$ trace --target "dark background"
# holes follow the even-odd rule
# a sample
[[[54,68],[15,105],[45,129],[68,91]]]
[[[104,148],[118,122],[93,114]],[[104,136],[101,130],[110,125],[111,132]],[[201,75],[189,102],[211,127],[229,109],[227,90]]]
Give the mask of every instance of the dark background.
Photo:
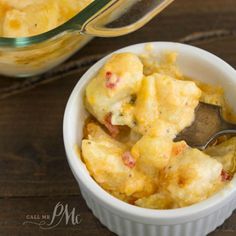
[[[107,236],[113,234],[100,224],[87,207],[81,196],[76,182],[72,175],[66,160],[62,136],[62,121],[65,106],[70,93],[84,71],[102,55],[117,49],[131,44],[150,41],[179,41],[189,43],[205,49],[219,56],[236,68],[236,0],[176,0],[173,4],[139,31],[123,37],[106,39],[102,38],[96,38],[69,60],[73,62],[86,62],[85,64],[69,69],[65,66],[60,68],[64,73],[57,73],[57,69],[53,76],[44,77],[36,81],[32,79],[25,80],[0,77],[0,235],[52,235],[79,235],[83,236],[102,235]],[[75,208],[83,220],[79,226],[67,225],[63,222],[56,228],[50,231],[40,230],[37,225],[23,225],[27,215],[51,214],[54,207],[60,201],[69,205],[70,209]],[[236,235],[236,212],[223,225],[210,235],[215,236],[231,236]]]

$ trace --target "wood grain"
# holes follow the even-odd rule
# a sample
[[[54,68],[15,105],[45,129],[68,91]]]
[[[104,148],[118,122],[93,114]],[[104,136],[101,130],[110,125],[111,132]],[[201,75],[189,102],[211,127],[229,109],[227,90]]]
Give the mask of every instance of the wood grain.
[[[43,235],[49,236],[53,235],[64,236],[70,236],[81,235],[85,236],[96,235],[99,231],[100,235],[108,236],[115,235],[110,232],[103,226],[100,223],[92,214],[87,208],[83,201],[81,196],[79,194],[76,196],[66,196],[44,197],[11,198],[5,200],[3,205],[0,201],[1,210],[0,219],[0,235],[8,236],[16,235],[20,235],[24,236],[29,235]],[[45,215],[51,215],[54,208],[57,202],[61,202],[63,204],[69,203],[69,210],[75,208],[77,213],[79,213],[81,218],[81,223],[75,226],[70,223],[66,225],[66,221],[63,219],[59,225],[54,229],[40,229],[37,225],[26,223],[23,222],[30,221],[26,218],[30,215],[38,215],[34,217]],[[14,211],[9,211],[9,208],[12,209],[14,208]],[[35,222],[39,222],[41,220],[35,220]]]
[[[63,67],[57,68],[46,76],[27,79],[16,79],[0,77],[0,235],[82,235],[113,235],[98,222],[87,207],[80,194],[77,184],[72,175],[66,160],[62,136],[62,124],[64,109],[69,96],[73,88],[88,66],[92,64],[103,55],[122,47],[132,44],[150,41],[180,41],[201,47],[219,56],[236,68],[236,37],[235,33],[236,27],[236,0],[215,1],[209,0],[192,1],[186,0],[178,0],[143,28],[136,32],[122,37],[105,39],[101,38],[95,39],[70,59]],[[83,219],[82,223],[78,227],[61,225],[56,229],[48,231],[43,231],[32,225],[24,226],[22,224],[27,214],[36,214],[42,212],[50,212],[57,201],[62,201],[79,210]],[[236,212],[223,225],[210,235],[215,236],[232,236],[236,234]]]

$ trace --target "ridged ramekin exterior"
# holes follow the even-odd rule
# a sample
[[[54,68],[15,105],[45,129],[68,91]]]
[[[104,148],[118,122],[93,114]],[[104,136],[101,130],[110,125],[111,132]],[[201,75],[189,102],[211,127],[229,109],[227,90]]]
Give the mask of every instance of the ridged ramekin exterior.
[[[81,193],[86,202],[87,206],[91,209],[93,213],[100,221],[100,222],[110,230],[120,236],[170,236],[204,236],[213,231],[225,221],[232,213],[236,206],[236,199],[233,200],[214,212],[206,216],[199,219],[193,221],[185,222],[178,224],[162,225],[146,224],[142,222],[138,222],[129,220],[124,217],[119,216],[115,214],[107,208],[103,207],[99,202],[92,198],[90,194],[80,186]]]

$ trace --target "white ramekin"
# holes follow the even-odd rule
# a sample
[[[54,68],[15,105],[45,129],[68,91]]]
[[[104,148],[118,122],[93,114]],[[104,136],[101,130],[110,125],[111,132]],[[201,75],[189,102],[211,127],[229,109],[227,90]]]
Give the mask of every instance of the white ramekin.
[[[93,66],[82,76],[73,91],[70,97],[66,108],[63,127],[65,147],[70,167],[79,185],[82,194],[88,206],[96,217],[108,228],[113,232],[119,235],[132,236],[155,236],[153,235],[168,236],[172,235],[179,236],[195,236],[206,235],[224,222],[232,213],[236,206],[236,176],[231,183],[218,193],[206,200],[188,207],[170,210],[160,210],[146,209],[134,206],[121,201],[109,194],[98,185],[89,174],[75,147],[76,144],[80,145],[82,137],[84,121],[87,115],[83,104],[84,90],[87,83],[98,71],[110,55],[108,55]],[[212,84],[220,84],[225,90],[227,99],[236,111],[236,72],[232,67],[222,60],[214,55],[201,49],[195,47],[177,43],[165,42],[153,42],[154,52],[159,54],[168,51],[173,51],[179,53],[177,63],[183,73],[187,76]],[[124,48],[115,52],[125,52],[144,53],[145,44],[139,44]]]

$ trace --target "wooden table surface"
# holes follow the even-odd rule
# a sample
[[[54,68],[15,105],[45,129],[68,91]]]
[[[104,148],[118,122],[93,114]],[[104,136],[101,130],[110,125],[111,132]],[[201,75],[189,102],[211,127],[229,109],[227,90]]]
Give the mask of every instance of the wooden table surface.
[[[77,62],[77,67],[67,66],[61,67],[60,72],[56,69],[53,74],[37,79],[20,79],[0,78],[0,235],[6,236],[23,235],[78,235],[83,236],[102,235],[106,236],[114,234],[100,224],[87,207],[81,196],[77,183],[73,177],[66,160],[62,136],[62,122],[65,106],[70,93],[84,71],[102,55],[122,47],[132,44],[150,41],[180,41],[201,47],[219,56],[236,68],[236,0],[202,0],[196,1],[192,0],[176,0],[173,4],[139,31],[119,38],[98,38],[92,41],[72,58],[70,59],[71,63]],[[50,230],[44,230],[35,224],[23,224],[29,219],[35,223],[40,222],[45,215],[51,215],[54,207],[60,201],[72,211],[73,207],[82,220],[80,224],[74,226],[70,221],[67,225],[64,220],[56,227]],[[225,223],[214,232],[209,235],[213,236],[231,236],[236,235],[236,211]]]

